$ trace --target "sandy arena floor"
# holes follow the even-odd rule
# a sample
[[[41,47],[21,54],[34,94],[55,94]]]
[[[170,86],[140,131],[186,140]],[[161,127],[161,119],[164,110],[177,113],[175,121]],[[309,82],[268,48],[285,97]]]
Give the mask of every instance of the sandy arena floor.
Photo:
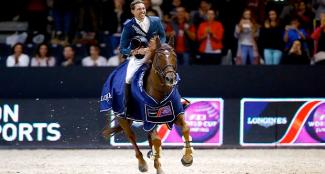
[[[183,167],[180,161],[181,155],[181,150],[164,150],[162,161],[163,167],[166,174],[257,174],[261,173],[278,174],[325,174],[325,150],[308,150],[304,149],[294,150],[216,150],[196,150],[195,158],[194,164],[190,167]],[[93,174],[139,174],[137,167],[137,162],[131,150],[0,150],[0,174]],[[153,161],[147,160],[149,167],[147,174],[154,174]],[[142,150],[144,153],[148,150]]]

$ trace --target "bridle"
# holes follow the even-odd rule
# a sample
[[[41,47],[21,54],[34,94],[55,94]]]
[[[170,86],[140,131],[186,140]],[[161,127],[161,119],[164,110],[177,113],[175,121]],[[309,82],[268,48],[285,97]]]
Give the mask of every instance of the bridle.
[[[154,59],[153,63],[153,67],[154,69],[157,73],[160,78],[161,82],[162,80],[163,84],[165,84],[164,79],[166,79],[167,74],[172,73],[177,77],[177,75],[176,71],[177,69],[177,64],[173,65],[174,64],[168,64],[161,68],[158,63],[157,61],[158,61],[160,55],[164,55],[164,56],[168,57],[171,55],[167,55],[165,51],[169,51],[167,52],[171,54],[176,57],[176,56],[175,52],[171,49],[161,49],[161,48],[156,50]],[[167,71],[165,70],[169,67],[171,67],[173,68]],[[172,84],[172,86],[175,86],[177,83],[177,78],[176,79],[175,84]]]

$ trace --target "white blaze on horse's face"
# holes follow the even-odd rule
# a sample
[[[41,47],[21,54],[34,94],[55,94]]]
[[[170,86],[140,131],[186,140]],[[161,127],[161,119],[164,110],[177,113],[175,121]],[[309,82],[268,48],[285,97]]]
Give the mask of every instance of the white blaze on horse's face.
[[[170,53],[167,49],[166,51],[165,49],[164,54],[165,55],[167,59],[169,59]]]

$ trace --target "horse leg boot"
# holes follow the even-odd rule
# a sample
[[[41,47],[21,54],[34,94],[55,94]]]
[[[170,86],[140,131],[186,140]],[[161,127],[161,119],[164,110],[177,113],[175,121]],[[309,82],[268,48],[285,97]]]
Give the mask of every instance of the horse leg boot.
[[[181,127],[183,135],[184,146],[183,151],[183,156],[181,160],[181,161],[184,166],[191,166],[193,162],[193,154],[194,150],[191,145],[191,141],[192,141],[190,134],[190,129],[186,122],[185,121],[183,116],[179,116],[176,121],[175,123],[176,125]]]
[[[161,143],[162,145],[160,137],[158,136],[156,131],[154,131],[151,133],[152,145],[153,143],[152,150],[154,161],[154,167],[156,168],[157,172],[157,174],[165,174],[163,170],[162,169],[161,164],[159,160],[159,159],[161,156],[161,150],[162,152]]]
[[[136,138],[134,133],[131,128],[131,122],[129,120],[123,119],[119,119],[119,123],[123,129],[128,139],[131,143],[134,149],[136,154],[136,158],[138,159],[138,168],[140,172],[147,172],[148,170],[148,166],[146,162],[143,157],[143,155],[140,150],[137,144],[136,143]]]

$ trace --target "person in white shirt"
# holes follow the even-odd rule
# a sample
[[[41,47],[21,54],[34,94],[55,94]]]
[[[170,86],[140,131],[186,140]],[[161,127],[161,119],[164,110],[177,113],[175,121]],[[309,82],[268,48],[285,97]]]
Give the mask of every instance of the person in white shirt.
[[[123,56],[119,51],[119,47],[115,49],[114,52],[115,55],[108,58],[107,65],[109,67],[114,67],[118,66],[126,60],[127,59],[123,58]]]
[[[101,66],[107,66],[107,59],[101,56],[100,55],[100,50],[99,46],[95,45],[91,45],[90,48],[90,56],[83,58],[82,62],[82,66],[90,67]]]
[[[54,67],[56,63],[56,59],[50,55],[49,48],[47,44],[43,43],[43,44],[38,45],[35,56],[31,60],[31,67]]]
[[[18,43],[14,45],[12,51],[13,49],[13,54],[9,56],[8,57],[6,61],[6,66],[9,67],[27,67],[29,66],[30,58],[25,54],[23,54],[23,50],[24,48],[23,44],[19,43]]]

